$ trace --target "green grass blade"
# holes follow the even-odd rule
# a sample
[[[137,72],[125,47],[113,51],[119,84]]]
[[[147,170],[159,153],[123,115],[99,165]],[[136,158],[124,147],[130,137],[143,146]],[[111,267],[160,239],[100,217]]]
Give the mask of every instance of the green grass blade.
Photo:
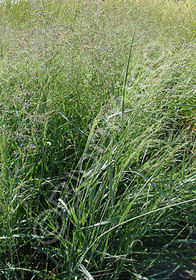
[[[85,274],[87,280],[95,280],[92,276],[84,266],[84,264],[83,266],[80,262],[79,266],[84,274]]]
[[[132,54],[133,46],[135,31],[134,31],[131,42],[131,46],[130,47],[128,59],[127,64],[126,70],[123,83],[122,94],[122,114],[121,112],[122,124],[123,122],[124,115],[125,105],[125,95],[127,80],[129,69],[130,62]]]

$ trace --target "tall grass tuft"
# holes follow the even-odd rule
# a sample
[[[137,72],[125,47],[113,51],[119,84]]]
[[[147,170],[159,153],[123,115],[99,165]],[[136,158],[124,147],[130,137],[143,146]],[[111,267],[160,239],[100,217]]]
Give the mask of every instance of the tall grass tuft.
[[[0,212],[0,279],[179,279],[182,275],[186,279],[195,277],[195,183],[196,177],[195,136],[195,1],[142,1],[48,1],[18,1],[14,3],[7,1],[0,3]]]

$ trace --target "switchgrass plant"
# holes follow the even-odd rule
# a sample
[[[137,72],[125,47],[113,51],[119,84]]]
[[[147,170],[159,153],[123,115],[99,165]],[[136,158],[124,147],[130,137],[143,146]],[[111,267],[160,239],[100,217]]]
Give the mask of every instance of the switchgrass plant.
[[[2,279],[180,279],[180,275],[194,278],[195,264],[195,112],[195,59],[194,18],[195,4],[191,1],[166,1],[152,1],[142,2],[100,1],[30,2],[19,1],[14,4],[7,1],[0,5],[1,20],[0,93],[0,166],[1,170],[0,185],[0,271]],[[182,20],[183,28],[178,24]]]

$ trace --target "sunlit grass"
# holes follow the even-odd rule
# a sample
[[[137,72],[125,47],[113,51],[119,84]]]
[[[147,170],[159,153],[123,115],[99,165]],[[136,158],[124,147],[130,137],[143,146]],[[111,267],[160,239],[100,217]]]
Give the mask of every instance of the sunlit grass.
[[[175,273],[194,273],[195,181],[195,77],[195,1],[110,1],[101,1],[19,1],[13,5],[9,0],[0,5],[0,166],[1,170],[0,185],[0,271],[2,279],[140,279],[164,279],[179,276]]]

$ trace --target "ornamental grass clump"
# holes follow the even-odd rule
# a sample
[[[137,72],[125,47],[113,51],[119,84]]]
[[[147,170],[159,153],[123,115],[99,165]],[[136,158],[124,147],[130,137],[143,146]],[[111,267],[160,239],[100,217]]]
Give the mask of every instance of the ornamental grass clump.
[[[5,279],[179,279],[181,274],[186,279],[194,277],[195,225],[195,77],[195,72],[194,1],[123,1],[59,1],[55,2],[48,0],[44,2],[6,1],[0,4],[0,169],[0,278]]]

